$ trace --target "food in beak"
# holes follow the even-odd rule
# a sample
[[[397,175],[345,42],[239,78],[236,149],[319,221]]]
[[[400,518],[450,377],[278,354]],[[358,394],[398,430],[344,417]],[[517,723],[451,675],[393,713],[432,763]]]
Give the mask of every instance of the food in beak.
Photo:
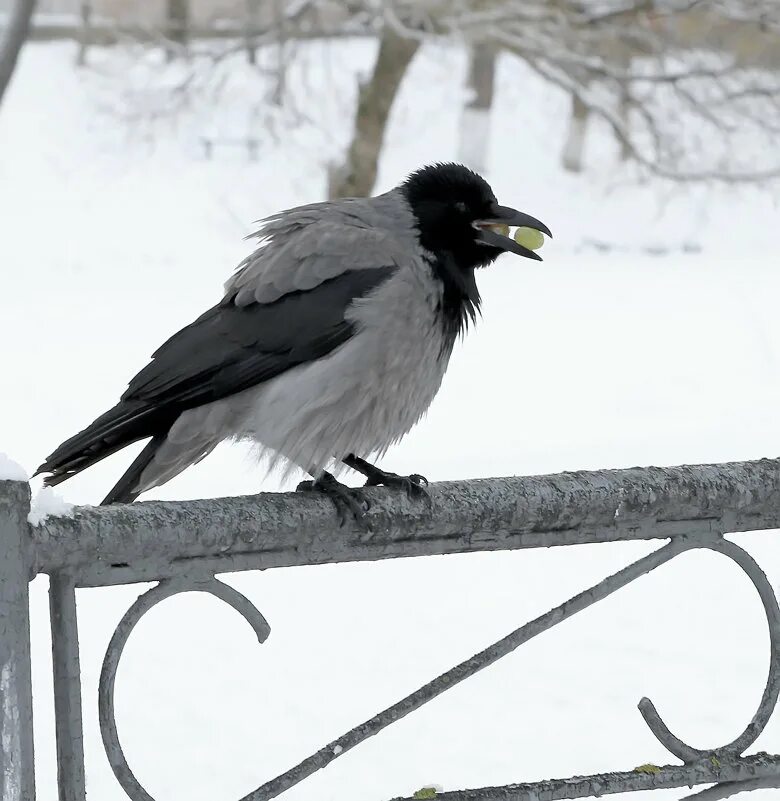
[[[482,228],[490,230],[503,236],[508,236],[510,228],[509,225],[502,223],[485,223],[479,226]]]
[[[544,245],[545,239],[543,232],[527,227],[518,227],[513,236],[515,242],[533,251],[540,249]]]
[[[543,242],[543,234],[551,236],[550,230],[540,221],[529,215],[511,208],[494,204],[490,211],[490,216],[473,223],[478,232],[476,239],[483,244],[539,261],[543,260],[533,249],[522,244],[520,240],[508,236],[510,226],[531,229],[537,232],[541,232]],[[534,242],[537,248],[541,246],[537,237]]]

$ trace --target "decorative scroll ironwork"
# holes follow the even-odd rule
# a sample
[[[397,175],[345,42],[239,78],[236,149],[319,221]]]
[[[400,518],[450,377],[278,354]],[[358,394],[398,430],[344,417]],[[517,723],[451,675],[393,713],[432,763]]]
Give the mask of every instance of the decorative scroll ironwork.
[[[299,764],[243,797],[240,801],[269,801],[324,767],[344,753],[462,681],[514,651],[517,647],[610,595],[682,553],[697,548],[711,549],[730,558],[745,572],[758,591],[768,619],[771,654],[768,680],[758,708],[745,730],[729,744],[711,749],[695,749],[671,733],[650,700],[644,697],[637,706],[655,737],[685,765],[619,774],[604,774],[505,787],[442,793],[436,796],[442,801],[523,801],[571,799],[642,789],[683,786],[709,782],[764,779],[780,777],[780,758],[761,755],[743,760],[738,759],[764,729],[776,705],[780,691],[780,606],[765,573],[745,550],[719,535],[690,537],[683,535],[674,537],[667,545],[645,556],[514,631],[315,752]],[[176,593],[194,590],[210,592],[233,606],[250,622],[262,643],[271,631],[264,619],[246,598],[228,586],[212,578],[194,581],[183,578],[166,580],[139,597],[121,621],[109,645],[101,675],[99,693],[100,726],[108,757],[117,779],[133,801],[154,801],[132,774],[120,747],[114,718],[113,695],[116,670],[129,633],[143,615],[158,602]]]
[[[757,711],[743,733],[730,743],[713,750],[703,750],[690,747],[670,732],[650,700],[644,697],[639,704],[639,709],[651,731],[666,749],[683,762],[688,763],[714,756],[718,758],[728,755],[740,755],[756,740],[767,724],[776,706],[780,689],[780,610],[776,596],[766,576],[754,559],[743,549],[731,542],[720,537],[701,542],[698,546],[724,554],[735,562],[748,576],[758,592],[767,616],[770,639],[770,664],[767,682]]]
[[[130,634],[143,615],[160,602],[176,594],[187,592],[206,592],[220,599],[236,610],[249,623],[261,644],[266,640],[270,633],[270,627],[263,616],[246,597],[230,586],[214,578],[190,578],[183,577],[164,581],[140,596],[128,610],[117,627],[109,643],[102,667],[99,683],[99,723],[105,749],[109,762],[118,781],[129,797],[135,801],[155,801],[138,781],[128,764],[120,744],[115,720],[114,695],[116,672],[125,646]]]

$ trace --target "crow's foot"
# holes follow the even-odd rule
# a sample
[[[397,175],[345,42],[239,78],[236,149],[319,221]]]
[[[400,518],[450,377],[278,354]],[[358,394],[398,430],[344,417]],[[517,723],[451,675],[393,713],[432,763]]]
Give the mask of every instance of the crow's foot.
[[[325,472],[315,480],[301,482],[297,487],[297,491],[320,492],[330,498],[336,508],[340,521],[340,525],[344,526],[349,513],[357,521],[361,521],[369,507],[369,502],[362,494],[360,489],[351,488],[339,482],[332,474]]]
[[[384,471],[363,459],[351,454],[342,460],[349,467],[364,475],[366,479],[365,486],[376,486],[380,485],[405,491],[409,499],[418,499],[422,498],[430,501],[430,497],[427,491],[428,482],[426,478],[418,474],[413,474],[409,476],[402,476],[395,473]]]
[[[404,476],[374,468],[374,472],[368,476],[364,486],[385,486],[389,488],[400,489],[406,492],[407,496],[411,499],[422,499],[431,500],[427,489],[428,481],[424,476],[417,474],[412,474],[408,476]]]

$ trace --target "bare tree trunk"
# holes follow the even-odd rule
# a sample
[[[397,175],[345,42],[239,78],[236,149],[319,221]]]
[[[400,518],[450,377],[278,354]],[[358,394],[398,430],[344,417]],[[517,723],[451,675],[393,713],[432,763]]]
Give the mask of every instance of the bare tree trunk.
[[[79,33],[79,46],[76,59],[77,66],[85,66],[87,58],[87,51],[90,39],[90,27],[92,15],[92,6],[90,0],[82,0],[79,11],[80,13],[81,27]]]
[[[369,195],[374,185],[386,126],[391,108],[405,73],[420,45],[419,40],[403,38],[386,26],[383,31],[376,63],[371,78],[360,87],[352,141],[344,162],[340,167],[330,170],[328,192],[330,198]]]
[[[567,135],[562,154],[562,165],[569,172],[581,172],[583,168],[585,140],[588,126],[589,110],[579,94],[571,93],[571,110]]]
[[[467,89],[471,95],[463,110],[460,127],[459,152],[460,161],[476,171],[481,173],[486,171],[490,134],[490,116],[494,93],[494,81],[496,57],[496,50],[488,43],[475,43],[470,50],[470,62],[467,80]]]
[[[246,45],[248,62],[254,66],[256,63],[257,35],[259,28],[259,21],[260,4],[259,0],[247,0],[246,9],[247,14],[246,25]]]
[[[621,80],[618,92],[618,106],[617,117],[623,131],[623,136],[619,137],[620,157],[621,161],[627,161],[631,158],[633,151],[631,145],[631,119],[632,95],[629,85],[625,80]],[[631,52],[626,48],[618,57],[617,62],[624,75],[632,74],[632,65],[633,61]]]
[[[272,98],[272,102],[279,107],[283,106],[287,80],[287,24],[283,0],[273,0],[273,16],[275,25],[277,29],[276,45],[277,59],[275,82]]]
[[[188,40],[189,18],[189,0],[166,0],[166,35],[169,41],[181,47],[185,46]],[[168,48],[167,55],[169,60],[173,57],[176,48]]]
[[[31,20],[36,4],[36,0],[16,0],[12,8],[7,26],[0,41],[0,103],[10,82],[15,69],[20,51],[29,34]]]

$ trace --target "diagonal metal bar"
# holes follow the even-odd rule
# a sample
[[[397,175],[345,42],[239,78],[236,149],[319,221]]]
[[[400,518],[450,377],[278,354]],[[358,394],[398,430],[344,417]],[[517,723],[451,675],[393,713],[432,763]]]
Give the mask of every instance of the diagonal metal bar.
[[[285,773],[266,783],[240,800],[242,801],[266,801],[279,795],[330,763],[339,756],[472,675],[494,663],[534,637],[603,599],[683,552],[697,546],[697,541],[681,537],[642,558],[512,632],[487,648],[442,674],[427,684],[322,748]],[[559,796],[564,798],[577,796]]]
[[[681,766],[664,766],[651,773],[637,770],[589,775],[535,782],[437,793],[434,801],[559,801],[597,797],[612,794],[699,785],[726,780],[731,788],[744,781],[759,781],[780,776],[780,756],[762,753],[715,765],[709,760]],[[703,801],[727,798],[728,795],[705,795],[714,787],[695,797]],[[393,801],[416,801],[412,798],[395,798]]]
[[[780,607],[770,582],[755,560],[743,549],[728,540],[719,538],[702,542],[700,546],[723,554],[731,559],[746,573],[757,590],[766,613],[770,638],[770,662],[767,681],[757,711],[743,732],[732,742],[716,749],[695,749],[683,742],[670,731],[648,698],[643,698],[639,704],[639,709],[649,727],[658,740],[674,755],[685,762],[693,762],[715,755],[720,759],[729,754],[739,755],[750,746],[765,728],[775,708],[780,692]]]

